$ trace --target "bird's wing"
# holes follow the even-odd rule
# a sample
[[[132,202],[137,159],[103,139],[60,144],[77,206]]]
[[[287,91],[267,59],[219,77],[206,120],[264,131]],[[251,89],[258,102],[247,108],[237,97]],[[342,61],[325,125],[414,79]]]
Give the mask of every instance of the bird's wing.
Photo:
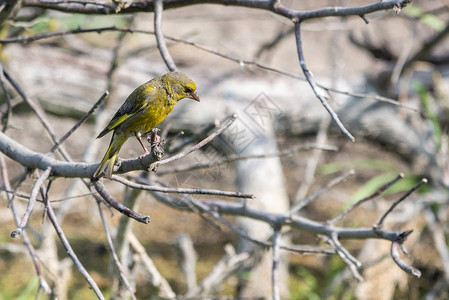
[[[135,90],[122,105],[118,110],[105,129],[99,134],[97,138],[100,138],[105,135],[110,131],[113,130],[130,118],[147,107],[150,101],[147,100],[143,102],[141,98]]]

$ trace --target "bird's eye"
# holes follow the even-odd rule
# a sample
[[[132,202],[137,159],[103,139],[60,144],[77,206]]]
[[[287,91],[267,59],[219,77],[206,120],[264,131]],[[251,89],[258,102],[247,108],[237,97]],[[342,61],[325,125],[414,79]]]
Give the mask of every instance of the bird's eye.
[[[194,91],[189,87],[188,87],[185,89],[186,93],[190,93]]]

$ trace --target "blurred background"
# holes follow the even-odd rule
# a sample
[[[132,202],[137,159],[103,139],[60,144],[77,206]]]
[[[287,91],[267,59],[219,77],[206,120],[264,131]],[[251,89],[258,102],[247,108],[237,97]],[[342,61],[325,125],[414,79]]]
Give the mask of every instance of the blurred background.
[[[313,19],[301,25],[305,59],[317,82],[331,89],[329,102],[356,140],[352,142],[340,132],[301,76],[292,21],[266,11],[239,7],[201,4],[166,10],[163,15],[163,28],[168,48],[179,70],[195,80],[201,103],[183,100],[159,127],[166,137],[165,158],[186,148],[184,142],[191,136],[193,143],[215,130],[220,121],[234,113],[239,116],[231,127],[211,144],[181,160],[160,167],[149,179],[176,187],[220,189],[255,194],[256,199],[247,200],[248,206],[275,213],[284,213],[336,178],[354,170],[345,180],[326,191],[301,210],[298,214],[319,222],[326,222],[356,201],[370,194],[402,172],[405,176],[378,199],[363,205],[345,217],[337,226],[352,228],[372,227],[392,203],[424,177],[430,181],[399,206],[384,225],[391,230],[415,230],[404,245],[410,252],[407,262],[422,271],[422,278],[415,278],[400,270],[389,255],[391,243],[384,240],[345,240],[342,245],[363,263],[360,271],[365,280],[358,283],[338,255],[282,253],[282,299],[446,299],[449,290],[448,205],[449,172],[447,159],[448,135],[448,43],[445,39],[448,28],[449,4],[442,0],[416,1],[398,14],[391,10],[366,15],[367,23],[360,17]],[[168,71],[160,55],[153,34],[104,31],[48,38],[30,43],[1,43],[0,54],[2,65],[19,83],[27,95],[41,105],[60,138],[107,90],[111,91],[107,103],[65,142],[64,146],[75,161],[99,162],[108,145],[110,137],[94,140],[104,125],[137,86]],[[149,226],[132,221],[132,230],[176,295],[184,295],[194,288],[182,268],[181,241],[187,237],[196,252],[195,283],[206,278],[224,255],[226,245],[233,245],[237,252],[250,251],[257,246],[240,239],[237,233],[225,226],[220,230],[194,213],[166,206],[149,193],[141,192],[137,211],[152,216]],[[121,298],[113,279],[114,268],[96,203],[85,187],[75,180],[58,178],[53,183],[49,195],[65,233],[81,261],[107,297]],[[40,8],[38,3],[26,2],[14,17],[0,25],[0,38],[5,39],[51,32],[112,26],[150,31],[154,30],[152,13],[105,15],[76,14]],[[84,280],[72,265],[44,214],[44,205],[38,202],[31,216],[28,233],[43,262],[45,276],[57,286],[59,299],[96,299]],[[27,251],[20,241],[11,239],[9,234],[16,228],[5,194],[1,193],[0,299],[35,299],[39,283]],[[270,298],[270,255],[267,260],[259,258],[225,279],[211,294],[216,298],[254,297]],[[45,153],[53,146],[38,118],[8,85],[14,107],[6,134],[32,150]],[[133,274],[138,300],[161,296],[146,273],[136,267]],[[287,1],[281,1],[287,7],[303,11],[332,6],[363,5],[365,1]],[[254,238],[265,240],[272,236],[268,226],[236,217],[225,217]],[[326,245],[320,238],[305,231],[293,229],[283,234],[284,242],[299,245]],[[197,163],[214,164],[227,158],[257,154],[274,154],[271,158],[239,160],[206,168],[191,169]],[[23,214],[27,201],[20,195],[29,193],[35,179],[30,175],[18,189],[15,201]],[[142,155],[138,142],[131,138],[120,152],[122,159]],[[108,191],[122,202],[128,192],[120,183],[104,180]],[[302,151],[291,150],[307,143],[335,146],[337,151],[310,150]],[[122,215],[103,209],[113,237]],[[13,182],[24,171],[19,163],[6,159],[9,177]],[[4,92],[0,94],[0,107],[5,111],[6,100]],[[210,196],[194,196],[200,200],[218,198]],[[39,299],[51,299],[43,293]],[[393,99],[394,104],[381,100]]]

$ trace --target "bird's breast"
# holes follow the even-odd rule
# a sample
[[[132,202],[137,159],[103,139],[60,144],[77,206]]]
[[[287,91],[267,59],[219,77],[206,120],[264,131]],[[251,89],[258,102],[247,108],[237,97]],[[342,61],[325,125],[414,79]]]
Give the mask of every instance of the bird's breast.
[[[138,132],[142,133],[142,134],[150,131],[165,119],[168,114],[172,111],[174,106],[150,105],[149,106],[128,120],[127,121],[126,128],[122,128],[131,134]]]

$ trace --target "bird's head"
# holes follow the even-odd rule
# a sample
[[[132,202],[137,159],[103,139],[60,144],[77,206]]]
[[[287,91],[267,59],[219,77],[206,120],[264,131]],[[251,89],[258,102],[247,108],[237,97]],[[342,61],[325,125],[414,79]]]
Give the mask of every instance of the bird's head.
[[[190,78],[184,74],[179,72],[171,72],[163,75],[163,81],[170,86],[172,91],[173,91],[174,97],[178,101],[184,98],[189,98],[199,102],[200,100],[198,95],[196,92],[196,85],[194,81]]]

